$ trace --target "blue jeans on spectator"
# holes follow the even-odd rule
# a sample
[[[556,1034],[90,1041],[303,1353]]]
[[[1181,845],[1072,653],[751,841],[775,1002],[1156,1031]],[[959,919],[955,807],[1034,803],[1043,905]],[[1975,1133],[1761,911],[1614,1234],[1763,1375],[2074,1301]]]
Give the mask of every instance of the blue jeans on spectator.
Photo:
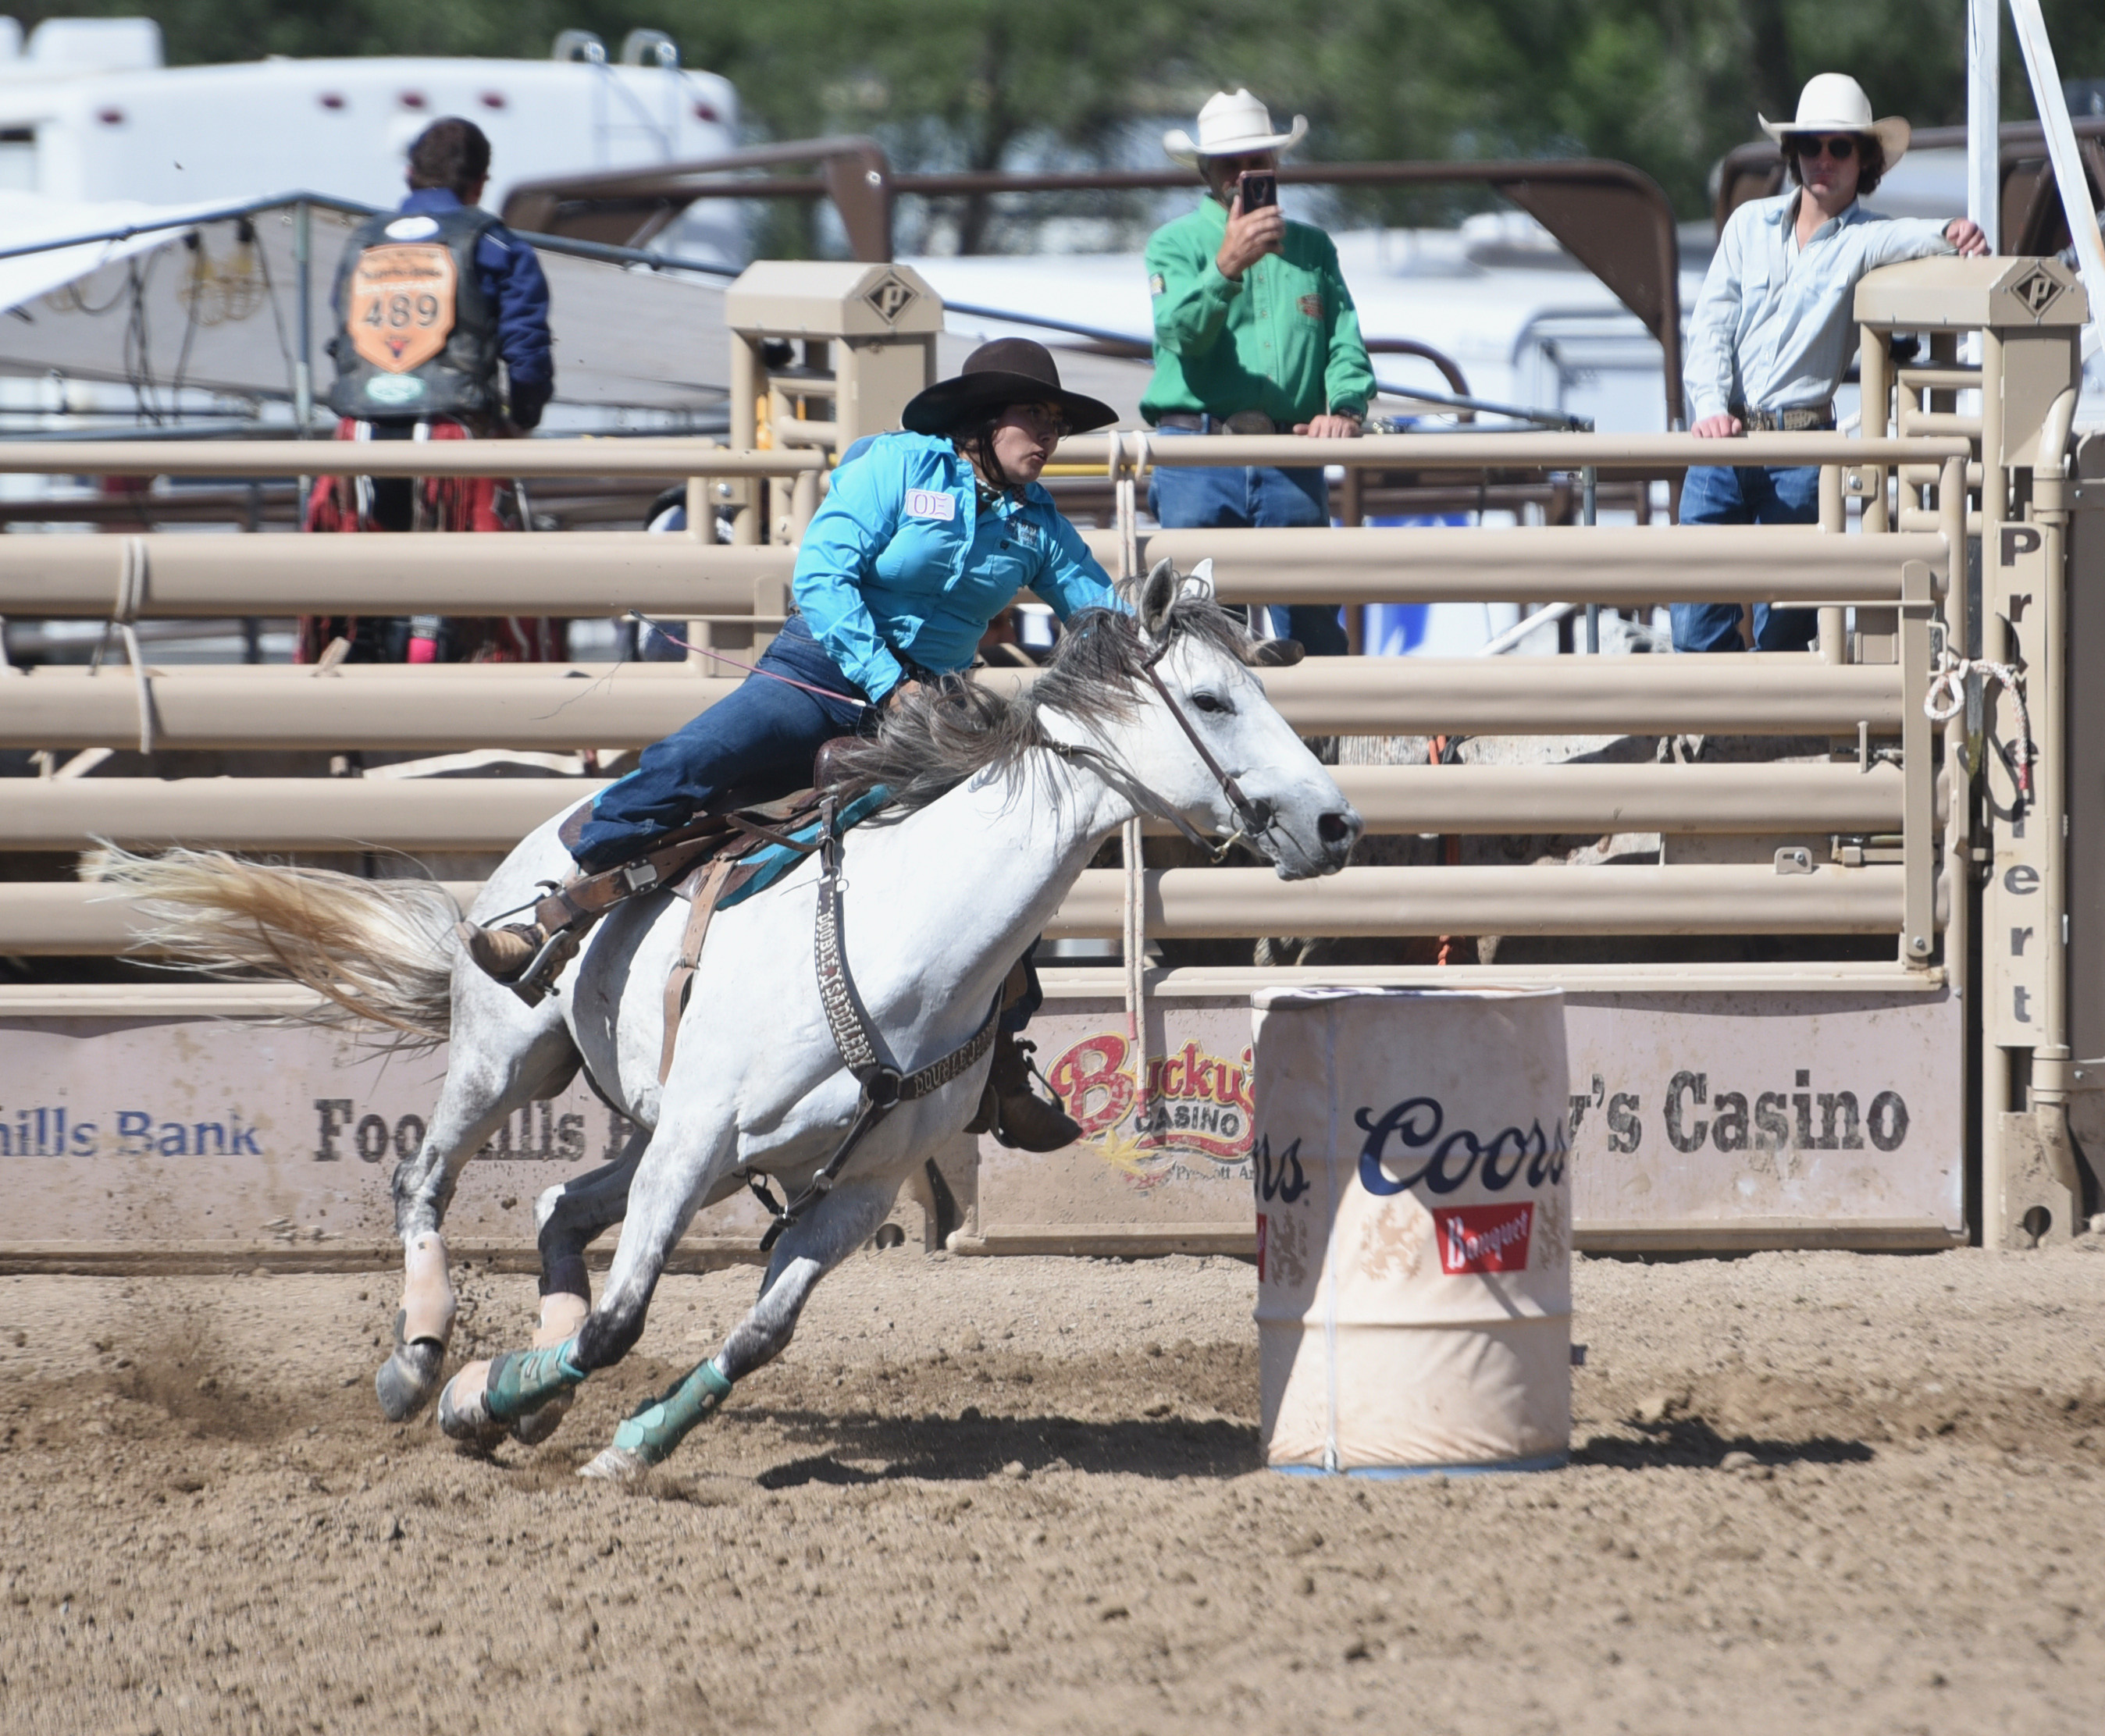
[[[1679,510],[1682,524],[1812,524],[1818,523],[1818,466],[1698,466],[1687,471]],[[1741,649],[1740,606],[1736,604],[1689,603],[1671,605],[1673,641],[1675,652],[1736,652]],[[1754,649],[1764,651],[1805,650],[1817,635],[1817,610],[1803,608],[1774,608],[1765,602],[1754,605]]]
[[[1160,467],[1152,471],[1148,502],[1150,511],[1164,529],[1187,529],[1327,526],[1330,522],[1326,482],[1322,468],[1188,467]],[[1311,656],[1343,656],[1348,649],[1340,610],[1333,605],[1267,605],[1272,633],[1299,640]],[[1158,429],[1150,438],[1208,438],[1186,430]]]
[[[673,734],[646,748],[637,770],[601,792],[580,835],[577,860],[588,869],[604,867],[637,852],[652,839],[687,823],[709,801],[736,788],[753,788],[755,800],[766,800],[807,785],[816,750],[829,739],[858,732],[867,713],[860,689],[842,673],[801,617],[791,617],[757,665],[840,697],[829,698],[762,675],[751,675],[728,695]]]

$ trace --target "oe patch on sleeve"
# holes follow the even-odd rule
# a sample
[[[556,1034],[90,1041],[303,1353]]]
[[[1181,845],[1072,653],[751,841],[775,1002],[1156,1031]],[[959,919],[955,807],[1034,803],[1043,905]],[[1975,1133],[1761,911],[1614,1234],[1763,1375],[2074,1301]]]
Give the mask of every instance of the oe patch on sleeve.
[[[953,496],[941,491],[917,489],[908,491],[905,498],[905,513],[911,517],[947,521],[954,520],[956,507]]]

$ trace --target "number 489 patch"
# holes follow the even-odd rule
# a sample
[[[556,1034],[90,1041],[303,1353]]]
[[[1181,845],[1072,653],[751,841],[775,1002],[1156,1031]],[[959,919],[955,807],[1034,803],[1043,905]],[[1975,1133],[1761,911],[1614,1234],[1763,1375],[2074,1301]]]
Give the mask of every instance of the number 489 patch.
[[[397,243],[369,248],[361,253],[353,269],[348,289],[348,324],[355,350],[370,365],[390,373],[408,373],[436,355],[445,344],[455,319],[458,276],[453,252],[443,245]]]

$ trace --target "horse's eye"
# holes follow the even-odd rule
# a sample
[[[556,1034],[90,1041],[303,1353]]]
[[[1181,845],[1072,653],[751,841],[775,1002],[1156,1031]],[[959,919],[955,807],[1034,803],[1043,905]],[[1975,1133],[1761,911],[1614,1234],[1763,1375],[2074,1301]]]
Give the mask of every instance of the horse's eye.
[[[1192,695],[1191,703],[1194,709],[1203,713],[1215,714],[1231,714],[1234,707],[1219,695],[1207,692],[1200,692]]]

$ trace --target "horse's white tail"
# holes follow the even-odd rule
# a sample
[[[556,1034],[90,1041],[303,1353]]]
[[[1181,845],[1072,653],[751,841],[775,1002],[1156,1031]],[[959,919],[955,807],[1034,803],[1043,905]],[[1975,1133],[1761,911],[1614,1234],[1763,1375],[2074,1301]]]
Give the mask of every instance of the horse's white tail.
[[[265,865],[221,852],[176,849],[150,857],[106,845],[83,861],[82,875],[134,900],[154,924],[142,943],[208,974],[248,977],[258,974],[309,987],[330,1003],[311,1015],[311,1022],[386,1026],[411,1048],[434,1045],[449,1035],[457,904],[443,887],[418,880],[369,880],[327,870]]]

